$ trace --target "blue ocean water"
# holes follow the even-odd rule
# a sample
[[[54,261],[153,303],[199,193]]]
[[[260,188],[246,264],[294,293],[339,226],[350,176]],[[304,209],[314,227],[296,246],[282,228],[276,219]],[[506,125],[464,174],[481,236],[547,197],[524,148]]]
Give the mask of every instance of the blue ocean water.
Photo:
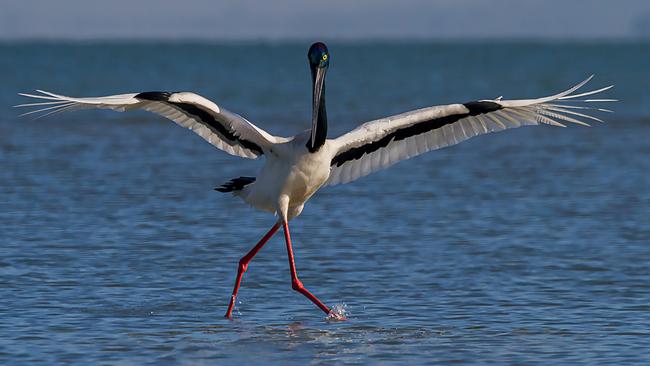
[[[15,94],[39,88],[70,95],[89,96],[153,90],[193,90],[244,116],[274,134],[289,135],[308,127],[310,115],[310,78],[305,55],[309,43],[272,44],[142,43],[0,43],[0,362],[4,364],[200,364],[269,363],[286,364],[374,363],[383,364],[648,364],[650,360],[650,76],[650,43],[576,43],[390,43],[330,44],[331,66],[326,84],[331,137],[368,120],[424,106],[496,97],[525,98],[556,93],[594,73],[593,87],[617,84],[606,96],[620,99],[604,117],[607,123],[588,128],[523,128],[481,137],[407,161],[353,183],[322,189],[291,224],[298,270],[303,283],[327,304],[347,304],[348,322],[331,322],[302,296],[292,291],[283,242],[279,234],[258,254],[245,276],[234,321],[223,319],[236,272],[237,261],[275,221],[272,216],[254,211],[236,199],[211,189],[233,177],[255,174],[261,163],[230,157],[170,122],[143,112],[85,111],[36,120],[21,118],[11,106],[25,101]]]

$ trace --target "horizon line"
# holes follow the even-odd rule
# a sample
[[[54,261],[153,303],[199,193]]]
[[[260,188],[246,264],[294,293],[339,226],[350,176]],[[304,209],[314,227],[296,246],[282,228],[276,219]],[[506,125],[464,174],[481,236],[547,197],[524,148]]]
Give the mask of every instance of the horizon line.
[[[515,37],[510,36],[504,37],[487,36],[483,37],[361,37],[284,37],[272,38],[264,37],[218,38],[189,36],[169,37],[129,37],[123,36],[75,37],[0,37],[0,43],[77,43],[81,44],[96,43],[122,43],[126,42],[141,43],[180,43],[185,42],[209,44],[233,44],[237,43],[266,44],[288,44],[310,42],[317,40],[326,40],[333,43],[347,44],[368,43],[395,43],[399,42],[412,43],[450,43],[454,42],[469,43],[485,42],[522,43],[639,43],[650,42],[650,36],[622,37],[533,37],[529,36]]]

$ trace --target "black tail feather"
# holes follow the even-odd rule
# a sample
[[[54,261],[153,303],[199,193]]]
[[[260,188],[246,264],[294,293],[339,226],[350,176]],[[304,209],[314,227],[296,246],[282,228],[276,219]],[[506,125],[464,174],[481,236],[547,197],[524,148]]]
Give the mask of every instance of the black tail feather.
[[[231,180],[223,184],[219,187],[216,187],[215,190],[221,192],[229,192],[242,190],[246,185],[253,183],[257,179],[254,177],[238,177]]]

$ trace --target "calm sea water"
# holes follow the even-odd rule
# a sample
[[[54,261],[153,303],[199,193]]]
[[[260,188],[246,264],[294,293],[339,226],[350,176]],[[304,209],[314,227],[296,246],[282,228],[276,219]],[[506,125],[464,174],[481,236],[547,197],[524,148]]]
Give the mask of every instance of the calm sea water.
[[[617,84],[607,96],[621,99],[605,123],[589,128],[525,128],[484,136],[403,163],[350,184],[323,189],[309,202],[302,216],[292,222],[298,271],[305,285],[328,304],[347,304],[348,322],[328,323],[320,311],[292,289],[281,235],[274,238],[252,263],[244,279],[234,321],[223,319],[239,259],[275,221],[270,215],[253,211],[235,198],[211,190],[232,177],[255,174],[261,162],[240,160],[220,152],[189,132],[151,114],[86,111],[38,120],[20,119],[10,106],[24,101],[15,93],[39,88],[83,96],[149,90],[194,90],[241,114],[275,134],[291,134],[307,127],[310,116],[310,81],[305,55],[308,44],[46,44],[0,44],[0,362],[4,364],[67,363],[90,364],[228,364],[265,361],[280,364],[378,363],[383,364],[650,364],[650,44],[332,44],[327,89],[331,135],[338,135],[367,120],[423,106],[493,97],[534,97],[557,92],[596,72],[593,87]]]

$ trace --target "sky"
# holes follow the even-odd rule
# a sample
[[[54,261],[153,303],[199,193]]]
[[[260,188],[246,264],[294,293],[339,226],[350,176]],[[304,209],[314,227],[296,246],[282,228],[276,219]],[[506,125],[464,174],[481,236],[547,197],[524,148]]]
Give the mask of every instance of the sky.
[[[211,40],[250,40],[335,39],[347,40],[368,39],[474,39],[488,38],[509,39],[627,39],[650,38],[650,0],[435,0],[431,1],[419,0],[322,0],[318,1],[292,0],[260,1],[246,0],[103,0],[0,0],[0,40],[33,39],[188,39]]]

